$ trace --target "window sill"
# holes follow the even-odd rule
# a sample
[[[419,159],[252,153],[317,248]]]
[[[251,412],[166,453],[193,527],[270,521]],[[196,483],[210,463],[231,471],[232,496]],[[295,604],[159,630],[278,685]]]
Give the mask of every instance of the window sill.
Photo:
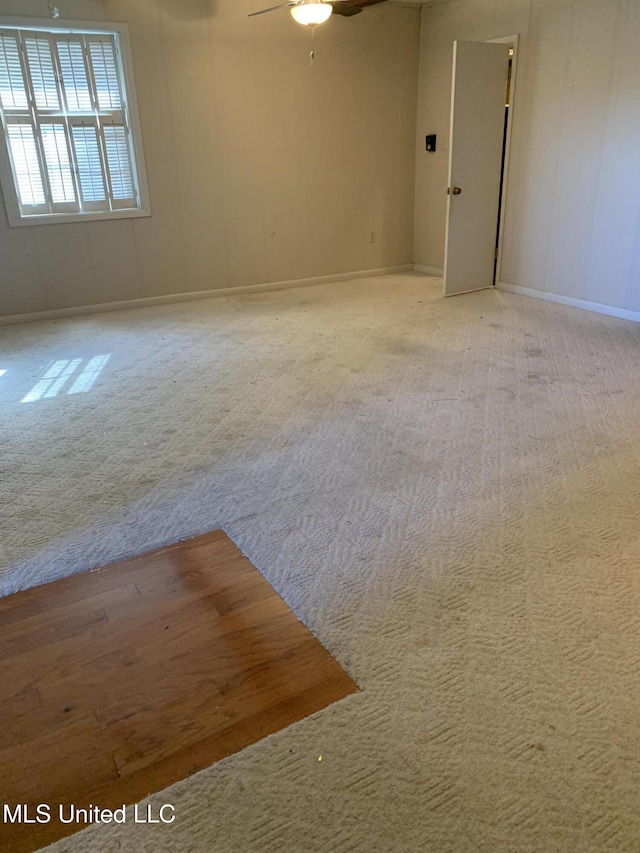
[[[30,216],[23,216],[18,218],[8,215],[8,223],[10,227],[20,227],[42,225],[65,224],[71,223],[75,224],[92,221],[129,219],[134,218],[149,217],[153,214],[147,209],[123,209],[116,211],[104,211],[79,214],[75,213],[57,214],[45,214]]]

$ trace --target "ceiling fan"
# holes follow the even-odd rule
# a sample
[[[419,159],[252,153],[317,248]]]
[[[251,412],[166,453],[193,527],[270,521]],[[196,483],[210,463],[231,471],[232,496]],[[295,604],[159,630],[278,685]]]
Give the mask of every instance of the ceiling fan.
[[[386,0],[293,0],[252,13],[247,16],[251,17],[273,11],[285,7],[289,7],[293,17],[299,23],[311,26],[326,21],[332,13],[348,17],[359,14],[364,7],[377,4]]]

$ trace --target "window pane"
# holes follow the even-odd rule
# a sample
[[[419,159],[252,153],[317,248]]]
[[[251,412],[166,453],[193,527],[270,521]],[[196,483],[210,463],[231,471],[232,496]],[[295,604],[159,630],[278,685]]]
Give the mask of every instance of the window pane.
[[[59,109],[59,99],[56,84],[50,44],[47,38],[29,36],[24,39],[29,69],[31,76],[36,104],[39,109]]]
[[[12,158],[16,175],[17,187],[21,205],[25,206],[34,205],[41,205],[45,203],[45,197],[36,149],[33,130],[31,126],[22,124],[10,124],[7,129]]]
[[[58,124],[45,124],[40,127],[43,143],[46,164],[53,203],[59,203],[72,202],[76,200],[76,196],[71,171],[65,131],[63,126]]]
[[[104,136],[112,193],[114,200],[130,199],[135,196],[127,133],[123,126],[109,125],[104,127]]]
[[[121,108],[121,98],[114,46],[111,42],[98,41],[100,42],[90,42],[89,48],[95,83],[99,108],[105,110]]]
[[[26,109],[28,105],[22,69],[20,63],[18,43],[15,37],[0,34],[0,100],[4,109]]]
[[[73,126],[72,131],[72,136],[78,167],[81,192],[83,200],[87,202],[104,201],[106,197],[96,129],[90,126]]]
[[[84,61],[82,44],[78,41],[62,40],[56,42],[62,73],[62,83],[69,111],[90,111],[92,107],[88,81]]]

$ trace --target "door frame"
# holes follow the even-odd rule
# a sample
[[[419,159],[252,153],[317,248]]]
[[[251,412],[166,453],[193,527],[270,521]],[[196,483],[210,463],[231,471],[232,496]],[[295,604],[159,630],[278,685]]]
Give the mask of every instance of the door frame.
[[[515,97],[519,37],[519,33],[485,40],[490,43],[505,43],[513,46],[509,100],[509,109],[504,154],[504,166],[502,188],[500,203],[500,219],[498,235],[498,252],[494,284],[496,288],[500,286],[504,232],[506,217],[506,204],[508,184],[508,178]]]

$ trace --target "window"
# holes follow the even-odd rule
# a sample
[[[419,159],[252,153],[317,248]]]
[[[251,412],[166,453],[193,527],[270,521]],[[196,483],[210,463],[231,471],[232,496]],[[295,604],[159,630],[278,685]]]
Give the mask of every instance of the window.
[[[0,179],[11,225],[149,215],[149,210],[140,139],[128,53],[126,26],[115,24],[103,29],[95,25],[54,26],[52,22],[26,21],[6,23],[0,18],[0,114],[5,145],[0,145]]]

